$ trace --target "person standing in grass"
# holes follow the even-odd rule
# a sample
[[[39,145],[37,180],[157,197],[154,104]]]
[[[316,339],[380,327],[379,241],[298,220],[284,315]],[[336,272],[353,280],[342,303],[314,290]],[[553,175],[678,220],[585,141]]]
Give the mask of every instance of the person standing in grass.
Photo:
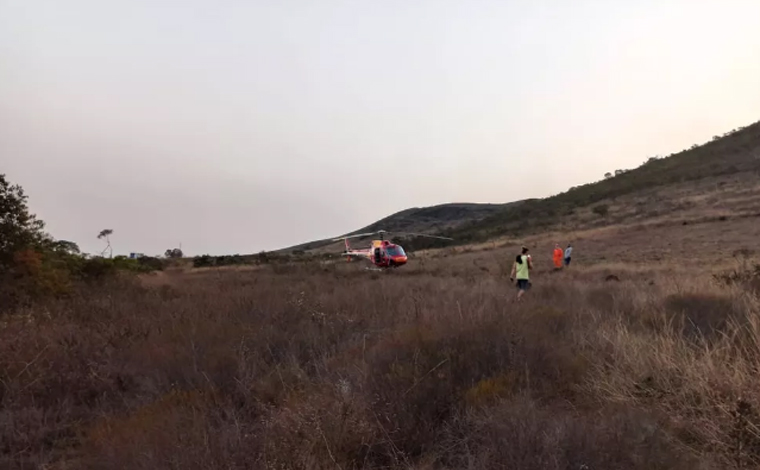
[[[527,247],[522,247],[522,254],[517,256],[513,265],[510,277],[510,282],[518,281],[516,283],[518,291],[517,300],[520,301],[525,292],[530,288],[530,278],[529,274],[533,267],[532,260]]]
[[[565,266],[569,266],[571,261],[571,256],[573,249],[572,245],[568,243],[567,247],[564,252],[564,262]]]
[[[556,271],[562,268],[563,264],[563,251],[558,243],[557,244],[556,242],[555,247],[553,254],[553,259]]]

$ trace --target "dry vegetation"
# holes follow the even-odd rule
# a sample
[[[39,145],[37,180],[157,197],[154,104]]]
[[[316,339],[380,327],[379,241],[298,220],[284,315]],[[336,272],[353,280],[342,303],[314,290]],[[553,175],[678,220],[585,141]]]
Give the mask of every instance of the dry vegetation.
[[[168,270],[151,276],[109,280],[70,296],[4,316],[0,330],[0,468],[94,469],[369,468],[489,468],[550,469],[757,468],[760,463],[760,310],[751,248],[735,254],[736,283],[712,277],[711,264],[700,270],[684,268],[675,258],[658,262],[618,263],[613,258],[616,233],[589,233],[578,249],[578,265],[558,274],[548,270],[549,258],[535,251],[539,266],[528,300],[519,306],[505,276],[513,246],[486,251],[438,252],[392,273],[367,272],[355,263],[262,266],[255,270]],[[597,255],[581,248],[609,246],[609,260],[590,263]],[[552,244],[534,238],[532,244],[548,253]],[[606,280],[613,273],[621,282]]]
[[[384,274],[363,270],[361,264],[329,261],[326,257],[258,255],[234,260],[172,260],[173,267],[147,275],[164,261],[86,259],[68,242],[48,240],[4,180],[1,224],[0,255],[0,468],[5,469],[431,469],[760,469],[760,186],[757,182],[759,122],[715,142],[604,181],[543,200],[515,205],[459,231],[479,243],[412,253],[409,265]],[[517,304],[507,278],[515,252],[523,242],[532,247],[537,267],[526,302]],[[551,270],[551,249],[570,240],[575,248],[572,267],[561,272]],[[529,229],[520,234],[510,229],[516,220]]]

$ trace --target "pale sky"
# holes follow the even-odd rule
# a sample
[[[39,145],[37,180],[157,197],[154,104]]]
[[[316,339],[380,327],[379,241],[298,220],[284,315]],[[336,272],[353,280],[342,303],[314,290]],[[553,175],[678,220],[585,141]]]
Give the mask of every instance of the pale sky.
[[[27,190],[32,210],[47,222],[47,230],[57,238],[75,241],[87,252],[100,251],[99,230],[111,227],[115,253],[159,254],[181,242],[187,255],[251,253],[350,232],[398,210],[450,202],[504,202],[559,193],[574,185],[599,180],[606,171],[637,166],[649,156],[674,152],[760,118],[760,0],[597,0],[491,1],[175,0],[0,0],[0,171]]]

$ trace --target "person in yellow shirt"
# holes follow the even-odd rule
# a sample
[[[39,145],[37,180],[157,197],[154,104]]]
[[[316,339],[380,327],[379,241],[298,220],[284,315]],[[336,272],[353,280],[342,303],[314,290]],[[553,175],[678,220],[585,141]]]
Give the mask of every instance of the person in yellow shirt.
[[[518,291],[517,300],[521,301],[524,294],[530,287],[530,272],[533,268],[531,256],[527,247],[522,247],[522,254],[517,256],[513,264],[510,276],[510,282],[518,281],[516,283]]]

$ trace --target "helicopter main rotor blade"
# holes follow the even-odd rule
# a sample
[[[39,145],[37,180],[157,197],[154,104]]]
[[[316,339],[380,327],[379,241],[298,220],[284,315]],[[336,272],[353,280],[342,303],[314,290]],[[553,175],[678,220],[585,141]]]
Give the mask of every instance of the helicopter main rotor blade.
[[[406,232],[400,232],[381,230],[373,232],[369,232],[357,234],[348,235],[344,237],[339,237],[332,240],[335,241],[339,241],[348,239],[365,237],[380,234],[392,234],[404,236],[404,235],[409,236],[432,238],[447,240],[453,240],[453,238],[441,236],[418,233]]]
[[[453,240],[453,238],[440,236],[425,234],[418,233],[404,232],[393,232],[396,234],[401,235],[414,236],[432,238],[449,240]]]
[[[338,241],[355,238],[359,238],[363,237],[370,236],[382,233],[389,233],[384,230],[378,230],[380,231],[362,233],[356,234],[348,235],[344,237],[339,237],[332,240],[333,241]]]

